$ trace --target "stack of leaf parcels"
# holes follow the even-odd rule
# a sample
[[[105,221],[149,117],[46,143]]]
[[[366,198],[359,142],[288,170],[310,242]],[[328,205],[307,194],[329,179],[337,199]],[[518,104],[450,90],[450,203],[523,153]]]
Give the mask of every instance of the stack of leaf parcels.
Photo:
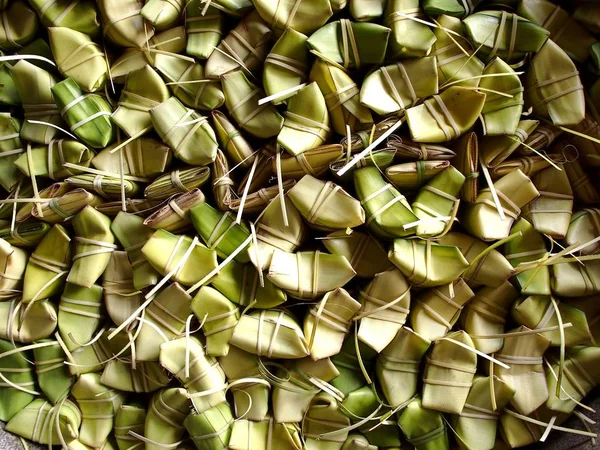
[[[409,448],[427,450],[519,448],[567,433],[582,441],[596,438],[588,395],[600,382],[600,41],[600,2],[457,0],[96,0],[0,0],[0,296],[0,419],[11,433],[40,444],[71,450],[164,450],[369,450]]]

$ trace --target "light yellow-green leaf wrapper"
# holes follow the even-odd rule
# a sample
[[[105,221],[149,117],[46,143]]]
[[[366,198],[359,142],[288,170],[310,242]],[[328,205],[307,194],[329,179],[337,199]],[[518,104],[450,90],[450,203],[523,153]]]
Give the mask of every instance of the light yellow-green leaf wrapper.
[[[598,372],[600,359],[600,352],[598,347],[579,346],[570,350],[567,354],[562,370],[565,375],[562,381],[562,389],[560,399],[556,395],[557,376],[559,363],[554,357],[550,359],[554,373],[548,370],[546,377],[548,384],[549,396],[546,405],[550,410],[569,414],[578,406],[575,401],[579,402],[584,397],[597,385],[600,379],[600,373]]]
[[[346,153],[344,147],[339,143],[339,153],[341,154],[339,158],[329,163],[329,170],[334,175],[334,179],[339,180],[340,183],[349,184],[352,182],[354,172],[362,167],[369,167],[373,166],[378,167],[382,170],[386,169],[393,163],[396,152],[395,148],[387,147],[375,150],[374,150],[364,158],[359,160],[352,168],[342,175],[340,175],[340,171],[347,164],[343,154]],[[332,145],[320,147],[321,148],[330,148],[332,152],[335,150],[336,144],[332,144]],[[319,148],[313,150],[316,152]]]
[[[201,0],[189,0],[185,6],[185,22],[187,37],[187,43],[185,53],[202,60],[206,59],[213,53],[214,49],[219,45],[225,29],[224,27],[225,17],[224,13],[214,6],[210,6],[204,15],[202,14],[204,7]]]
[[[287,28],[272,47],[264,62],[263,75],[262,81],[265,91],[268,96],[274,95],[295,87],[304,82],[307,78],[308,64],[308,48],[306,44],[307,36],[291,28]],[[294,95],[294,93],[290,93],[278,97],[272,101],[275,105],[283,102]]]
[[[120,326],[133,314],[142,303],[144,299],[142,292],[134,288],[133,281],[133,273],[132,266],[126,252],[122,251],[114,251],[111,255],[108,266],[103,274],[104,302],[108,315],[116,326]],[[128,324],[125,330],[127,332],[137,328],[139,324],[135,321]],[[136,350],[145,345],[146,341],[138,343]],[[158,279],[158,274],[154,272]],[[139,326],[142,327],[143,323]]]
[[[218,357],[227,355],[229,348],[229,342],[233,334],[234,329],[239,320],[239,309],[222,294],[215,289],[209,286],[203,286],[197,293],[190,305],[193,312],[198,319],[204,324],[203,329],[203,333],[206,339],[206,354]]]
[[[449,413],[457,414],[462,411],[469,393],[477,367],[477,355],[473,352],[452,342],[456,341],[469,347],[473,348],[473,344],[469,335],[464,331],[456,331],[436,340],[431,353],[427,360],[424,371],[423,378],[424,388],[423,386],[422,401],[423,407]]]
[[[477,197],[479,188],[479,160],[478,137],[475,132],[469,132],[461,137],[454,143],[453,148],[457,155],[453,160],[453,164],[465,177],[465,182],[461,191],[461,199],[470,203],[474,203]]]
[[[318,59],[313,65],[309,77],[310,82],[316,81],[325,99],[330,116],[331,126],[335,132],[342,135],[346,135],[346,125],[348,125],[352,133],[361,129],[367,128],[371,126],[373,122],[372,116],[368,108],[360,104],[360,89],[352,79],[341,66],[330,64]]]
[[[28,303],[37,300],[55,296],[61,290],[70,267],[71,261],[71,239],[63,226],[56,224],[52,228],[43,238],[29,258],[24,277],[22,298],[24,303]]]
[[[89,2],[82,2],[72,5],[72,1],[68,0],[58,0],[51,2],[47,0],[30,0],[29,3],[35,9],[39,16],[42,23],[47,27],[66,27],[94,37],[100,32],[100,26],[95,5]]]
[[[304,447],[300,439],[301,434],[298,425],[294,423],[278,423],[269,417],[264,420],[256,422],[245,419],[240,420],[233,423],[228,448],[232,450],[268,450],[276,448],[282,448],[293,450],[300,450]]]
[[[348,332],[351,325],[351,320],[361,307],[360,303],[353,299],[347,291],[342,288],[326,293],[322,300],[313,306],[305,317],[303,326],[304,334],[307,338],[311,357],[316,360],[327,358],[336,354],[341,350],[343,341]]]
[[[79,376],[84,373],[89,373],[100,372],[105,365],[107,360],[117,353],[121,351],[128,342],[128,337],[125,333],[121,333],[118,338],[108,342],[106,333],[102,335],[99,340],[86,347],[81,347],[78,351],[71,354],[73,361],[73,365],[68,365],[69,372],[75,376]]]
[[[582,18],[571,17],[569,12],[552,2],[544,0],[530,0],[525,2],[520,2],[517,11],[518,14],[538,24],[548,30],[552,38],[575,62],[580,63],[584,62],[590,57],[590,47],[597,42],[592,34],[588,32],[580,22]]]
[[[184,6],[184,0],[147,0],[140,13],[152,26],[159,30],[167,29],[177,23]]]
[[[452,221],[456,215],[460,201],[458,197],[465,180],[464,175],[452,166],[450,166],[437,175],[420,190],[411,206],[413,213],[419,220],[424,221],[416,227],[416,234],[421,237],[436,236],[441,234],[451,226]],[[442,220],[435,220],[435,218],[450,217],[450,220],[446,219]]]
[[[578,261],[555,264],[552,267],[551,289],[556,295],[564,297],[575,297],[591,295],[600,292],[599,284],[600,276],[600,261],[596,260],[586,261],[584,266]]]
[[[64,125],[51,88],[56,84],[57,80],[54,75],[22,59],[9,70],[13,78],[23,104],[24,114],[24,121],[20,133],[22,139],[40,143],[48,143],[59,133],[57,129],[47,125],[30,123],[28,119],[47,122],[60,127]]]
[[[36,381],[33,370],[23,353],[16,353],[11,355],[5,356],[2,360],[2,365],[0,372],[6,380],[22,389],[34,390]],[[4,380],[0,385],[0,420],[7,422],[15,415],[35,399],[33,394],[15,388]],[[0,352],[4,353],[19,347],[6,340],[0,340]],[[40,379],[38,374],[39,384],[43,383],[44,379]]]
[[[585,106],[584,89],[576,66],[566,53],[553,40],[549,39],[532,60],[524,82],[526,90],[525,92],[526,106],[533,107],[535,114],[551,120],[555,126],[575,126],[585,118]]]
[[[458,138],[473,126],[480,114],[485,104],[486,94],[479,91],[473,90],[458,86],[451,86],[440,94],[427,99],[423,104],[407,109],[406,115],[412,139],[417,142],[430,142],[434,143],[445,142]]]
[[[263,377],[260,372],[259,367],[259,361],[256,355],[247,352],[235,346],[230,346],[228,353],[224,357],[219,358],[219,362],[226,376],[229,383],[234,385],[229,388],[232,393],[234,405],[234,415],[236,418],[245,413],[244,418],[254,421],[260,421],[264,420],[268,412],[271,386],[267,380],[261,380]],[[257,379],[253,381],[243,382],[244,378]],[[236,383],[234,383],[239,380],[243,380]]]
[[[105,367],[102,373],[101,381],[103,385],[107,386],[119,391],[141,393],[146,393],[155,391],[169,384],[170,379],[162,368],[158,362],[136,362],[136,367],[134,371],[130,363],[117,360],[111,360]]]
[[[307,374],[301,372],[298,365],[293,365],[290,370],[285,367],[281,367],[277,371],[277,365],[267,373],[263,368],[266,367],[261,363],[261,374],[270,382],[273,387],[272,399],[273,411],[273,415],[276,422],[280,423],[299,422],[303,420],[313,398],[319,391],[313,384],[309,382]],[[312,358],[308,357],[294,361],[303,361]]]
[[[302,330],[296,321],[282,310],[261,310],[242,315],[233,333],[230,344],[257,355],[277,359],[298,359],[309,355],[308,345]]]
[[[148,64],[153,65],[155,60],[155,55],[163,51],[171,53],[183,53],[185,49],[187,40],[184,26],[178,26],[162,32],[152,37],[140,48],[128,48],[112,63],[110,72],[115,83],[125,83],[129,73],[143,68]],[[148,30],[149,36],[152,30]],[[144,33],[143,26],[142,33]]]
[[[549,327],[558,327],[559,324],[555,309],[552,303],[550,296],[536,295],[532,295],[518,300],[512,305],[511,314],[516,323],[532,329],[539,329]],[[572,326],[564,330],[564,345],[571,347],[589,342],[591,334],[586,316],[584,312],[564,302],[556,301],[558,304],[558,310],[563,323],[571,323]],[[551,346],[557,346],[561,345],[561,335],[559,330],[543,333],[544,336],[551,340]]]
[[[120,393],[101,384],[101,378],[99,374],[94,374],[90,373],[81,375],[73,387],[71,393],[82,412],[82,420],[79,438],[81,442],[92,447],[101,447],[111,432],[113,427],[115,414],[125,398],[124,394]]]
[[[80,174],[81,171],[64,167],[64,163],[70,163],[85,167],[89,167],[93,157],[93,152],[85,145],[75,140],[67,139],[53,140],[46,146],[35,147],[31,149],[31,154],[34,170],[34,175],[50,178],[54,180],[61,180],[69,176]],[[15,166],[19,168],[23,174],[30,176],[30,171],[27,154],[22,154],[15,160]]]
[[[509,13],[505,11],[484,10],[471,15],[463,20],[463,25],[469,38],[477,48],[481,47],[479,54],[488,60],[497,55],[509,63],[519,62],[528,52],[538,52],[547,40],[550,33],[540,26],[514,13]]]
[[[190,337],[189,341],[185,338],[176,339],[161,345],[160,364],[177,378],[190,394],[202,393],[202,396],[192,398],[192,402],[196,410],[201,413],[225,401],[225,375],[217,360],[210,356],[206,355],[200,341],[194,337]],[[189,363],[186,365],[186,345],[189,345]],[[189,377],[186,373],[186,367],[189,367]]]
[[[479,86],[485,89],[493,90],[513,96],[509,98],[493,92],[486,91],[486,99],[484,107],[482,111],[481,122],[484,129],[484,134],[489,136],[504,135],[512,135],[516,132],[524,104],[523,93],[524,89],[522,85],[519,77],[511,67],[506,62],[499,58],[494,58],[485,68]],[[497,75],[488,77],[490,75]]]
[[[230,448],[229,444],[231,433],[231,428],[234,421],[230,405],[225,401],[204,411],[196,413],[192,413],[185,419],[184,424],[194,444],[198,450],[225,450]]]
[[[407,327],[402,327],[392,341],[379,353],[375,367],[375,372],[380,386],[389,404],[395,407],[402,405],[413,397],[417,392],[417,386],[420,379],[420,371],[419,367],[421,360],[432,342]]]
[[[346,395],[355,390],[360,388],[366,384],[366,380],[362,372],[358,359],[356,341],[353,335],[345,339],[340,352],[331,358],[331,360],[339,374],[329,381],[332,385]],[[358,348],[364,364],[367,369],[373,366],[377,353],[371,348],[358,340]]]
[[[295,253],[291,253],[275,250],[273,254],[267,277],[274,284],[284,290],[292,297],[305,300],[313,299],[335,289],[343,286],[354,277],[356,273],[346,258],[340,255],[333,255],[318,251],[307,251]]]
[[[411,300],[410,287],[403,274],[398,269],[394,268],[375,275],[372,281],[359,292],[358,300],[361,304],[361,309],[356,319],[360,318],[358,333],[358,339],[380,353],[394,338],[406,321],[410,308]]]
[[[432,179],[450,166],[450,162],[446,160],[434,160],[428,161],[422,160],[418,160],[414,162],[405,162],[398,164],[391,165],[385,169],[385,173],[386,177],[391,184],[398,189],[408,191],[413,191],[419,189]]]
[[[174,170],[158,177],[149,185],[144,189],[144,197],[154,200],[165,200],[175,194],[184,193],[201,186],[207,182],[210,176],[211,172],[210,168],[201,166]]]
[[[41,444],[62,445],[58,434],[61,433],[64,441],[71,441],[78,438],[80,433],[79,429],[82,421],[82,414],[78,407],[72,401],[67,400],[61,405],[53,405],[43,398],[38,398],[22,409],[7,423],[6,428],[9,432]],[[52,420],[58,415],[59,430],[56,429]]]
[[[464,312],[461,313],[460,318],[461,325],[472,337],[473,343],[476,349],[490,355],[498,351],[502,348],[504,341],[502,337],[492,338],[484,338],[480,339],[475,336],[487,336],[503,334],[506,321],[509,314],[509,309],[512,303],[518,298],[520,293],[509,281],[505,281],[501,286],[493,288],[486,286],[477,290],[474,297],[465,307]]]
[[[190,218],[192,223],[202,239],[209,248],[216,251],[218,256],[223,259],[227,258],[231,254],[242,246],[250,234],[250,231],[245,222],[238,224],[235,218],[231,212],[222,213],[205,202],[193,207],[190,212]],[[237,254],[234,260],[240,263],[247,263],[249,258],[246,245],[241,252]]]
[[[565,238],[566,244],[570,245],[587,243],[600,234],[600,209],[596,208],[586,208],[576,212],[572,216]],[[596,243],[579,250],[582,255],[589,255],[598,253],[600,249],[600,244]]]
[[[68,124],[72,133],[87,145],[93,148],[104,148],[114,139],[114,129],[110,117],[113,109],[105,98],[96,94],[85,94],[73,78],[67,78],[51,88],[63,118]]]
[[[540,122],[536,120],[521,120],[518,125],[514,134],[510,136],[506,133],[500,136],[485,136],[479,140],[480,159],[486,167],[492,168],[496,167],[512,155],[515,151],[529,136]]]
[[[147,412],[143,406],[133,403],[131,404],[122,404],[117,411],[115,418],[115,430],[114,434],[119,450],[129,450],[140,447],[138,440],[128,434],[129,430],[138,434],[143,435]]]
[[[88,288],[67,283],[60,299],[58,310],[58,329],[67,348],[72,351],[89,343],[100,326],[104,317],[102,313],[103,291],[102,287],[94,285]]]
[[[332,182],[322,181],[310,175],[305,175],[288,193],[289,198],[307,222],[317,229],[332,231],[339,229],[352,228],[362,225],[365,221],[365,212],[359,202],[339,186]]]
[[[190,286],[199,281],[212,270],[217,266],[217,256],[216,252],[193,240],[189,237],[184,235],[178,236],[163,230],[158,230],[154,234],[142,248],[142,252],[150,264],[162,275],[166,275],[175,268],[193,243],[194,247],[187,259],[172,276],[172,280],[179,282],[186,286]]]
[[[317,84],[313,82],[300,90],[288,100],[288,108],[283,114],[285,119],[282,128],[277,137],[277,143],[292,155],[297,155],[326,143],[328,138],[332,134],[326,102]]]
[[[116,109],[111,117],[112,121],[118,125],[128,136],[136,135],[145,129],[152,126],[152,121],[149,111],[165,101],[170,97],[170,93],[165,83],[157,72],[148,65],[143,66],[145,67],[129,72],[125,85],[122,91]]]
[[[22,124],[21,120],[10,113],[0,113],[0,185],[8,192],[12,191],[23,177],[18,166],[15,165],[15,161],[19,160],[24,153],[25,148],[20,138],[20,132]]]
[[[511,336],[510,331],[504,339],[504,344],[500,352],[495,354],[497,359],[508,365],[510,370],[498,365],[494,365],[494,374],[515,390],[515,395],[511,401],[511,405],[515,407],[521,414],[527,415],[533,412],[547,400],[549,395],[546,383],[542,356],[550,344],[551,340],[540,334],[528,334]],[[522,326],[511,331],[530,331],[528,327]]]
[[[72,385],[76,381],[75,377],[71,376],[65,362],[67,358],[63,350],[57,341],[45,340],[41,342],[53,342],[53,345],[44,347],[34,348],[33,350],[35,361],[35,369],[39,386],[43,394],[51,401],[56,404],[68,396]],[[19,359],[24,360],[19,355]]]
[[[465,305],[469,303],[474,295],[472,291],[463,279],[459,278],[458,280],[436,288],[432,288],[424,291],[417,297],[413,305],[410,318],[411,324],[414,330],[424,338],[432,341],[441,338],[450,332],[459,318]]]
[[[215,134],[206,117],[202,116],[193,110],[186,108],[176,97],[172,97],[149,111],[155,129],[163,141],[172,149],[175,156],[187,164],[196,165],[207,165],[214,161],[218,145]]]
[[[399,112],[414,105],[419,100],[438,93],[438,71],[435,57],[425,57],[417,59],[410,59],[381,67],[367,76],[363,82],[360,92],[360,102],[378,114],[383,115]]]
[[[158,293],[154,299],[147,307],[145,317],[146,322],[142,322],[137,339],[136,358],[141,361],[159,361],[161,344],[168,342],[184,334],[187,319],[193,313],[190,306],[191,296],[177,283],[172,283]]]
[[[520,214],[521,208],[539,196],[539,193],[529,178],[518,169],[503,177],[494,183],[494,187],[497,193],[501,207],[504,212],[506,220],[501,219],[488,187],[481,190],[474,204],[464,207],[462,224],[469,233],[485,241],[489,241],[501,239],[508,237],[513,224]]]
[[[546,234],[556,239],[566,238],[566,243],[571,244],[569,236],[570,224],[574,221],[577,214],[572,215],[574,201],[573,192],[566,170],[558,171],[553,167],[549,167],[532,176],[532,181],[538,190],[540,196],[523,207],[522,214],[534,227],[538,232]],[[585,238],[581,243],[588,242]]]
[[[119,241],[127,253],[133,273],[133,286],[139,290],[158,283],[158,274],[152,267],[142,254],[141,249],[146,242],[150,239],[153,234],[152,230],[144,225],[144,219],[137,215],[123,212],[119,212],[111,224],[111,230]]]
[[[103,35],[116,44],[125,47],[134,47],[141,48],[154,34],[154,30],[152,26],[145,21],[144,17],[140,14],[141,10],[144,5],[141,0],[98,0],[98,7],[103,23]]]
[[[427,25],[417,22],[406,16],[423,19],[424,15],[420,7],[418,0],[392,0],[387,2],[384,14],[384,24],[392,30],[389,43],[388,57],[395,59],[402,58],[421,57],[430,55],[433,45],[436,41],[436,37]]]
[[[171,87],[173,94],[187,106],[191,108],[202,110],[212,110],[218,108],[223,105],[225,99],[218,80],[209,80],[205,79],[205,70],[203,66],[198,63],[193,62],[172,56],[158,53],[155,57],[154,67],[160,72],[166,82],[174,83]]]
[[[383,15],[386,2],[381,0],[370,1],[366,3],[359,0],[349,0],[349,10],[352,17],[358,22],[375,21]]]
[[[211,53],[206,62],[205,69],[205,74],[207,78],[215,79],[239,69],[252,72],[259,68],[262,64],[269,51],[272,32],[267,25],[261,18],[257,11],[253,11],[238,23],[236,27],[221,41],[216,50]]]
[[[19,49],[30,42],[34,39],[39,29],[39,21],[34,11],[28,7],[25,1],[17,0],[12,2],[7,8],[0,11],[0,14],[2,19],[0,27],[0,49],[7,51],[14,51]]]
[[[80,212],[75,217],[72,222],[75,230],[75,239],[76,245],[73,257],[73,263],[69,274],[67,278],[68,282],[84,287],[90,287],[103,273],[108,263],[111,253],[117,246],[114,244],[115,238],[110,229],[111,222],[109,218],[88,205]]]
[[[438,245],[429,240],[425,241],[401,239],[395,239],[388,255],[391,262],[397,266],[411,284],[421,287],[432,287],[444,285],[455,280],[468,268],[469,264],[457,247],[450,245]]]
[[[460,447],[464,449],[477,448],[483,450],[491,450],[496,449],[495,443],[500,412],[508,403],[513,396],[515,391],[506,383],[494,376],[492,381],[489,377],[476,376],[463,409],[458,415],[453,415],[451,421],[452,425],[460,439],[457,439]],[[495,411],[492,401],[492,391],[494,396],[496,407]]]
[[[356,272],[356,276],[362,278],[371,279],[377,274],[385,271],[394,266],[387,258],[387,249],[379,241],[369,234],[357,231],[347,234],[345,230],[341,230],[332,233],[322,240],[324,247],[331,253],[344,256],[350,263]]]
[[[306,227],[300,213],[288,197],[284,195],[283,200],[285,204],[288,222],[288,226],[286,228],[281,207],[281,196],[274,199],[264,210],[260,217],[255,224],[257,239],[257,247],[252,244],[249,248],[248,253],[252,262],[259,270],[263,270],[270,265],[272,255],[273,251],[277,249],[288,252],[294,252],[302,243],[306,235]],[[333,251],[328,248],[333,253],[337,253]]]
[[[6,295],[10,297],[14,294],[18,294],[22,287],[24,274],[28,261],[28,256],[27,252],[18,247],[13,246],[3,239],[0,239],[0,265],[2,276],[0,276],[0,292],[3,299]]]
[[[328,0],[299,1],[290,3],[279,0],[273,2],[265,0],[256,0],[254,5],[258,13],[273,30],[278,37],[289,27],[299,32],[309,35],[321,28],[328,20],[332,14],[332,6]]]
[[[211,113],[213,120],[215,131],[220,145],[229,159],[236,165],[239,164],[245,167],[250,167],[255,160],[254,150],[251,145],[235,126],[229,120],[226,115],[216,109]]]
[[[416,450],[449,450],[449,445],[448,434],[443,416],[440,412],[425,408],[422,404],[421,399],[417,397],[409,403],[399,416],[398,423],[402,432],[409,443],[413,445]]]
[[[363,65],[382,64],[384,60],[389,37],[391,29],[374,23],[368,23],[353,22],[347,19],[340,20],[328,23],[312,34],[308,39],[307,44],[317,56],[328,62],[333,62],[341,65],[345,68],[356,69]]]
[[[267,278],[264,278],[264,286],[261,287],[259,273],[255,267],[251,264],[245,264],[239,263],[234,260],[221,269],[221,270],[211,281],[212,286],[214,287],[231,301],[245,307],[253,303],[253,308],[260,309],[268,309],[273,308],[285,302],[288,299],[286,293]]]
[[[436,19],[441,28],[435,27],[432,31],[436,38],[435,44],[433,46],[431,55],[437,57],[437,62],[439,81],[441,86],[452,83],[461,86],[468,86],[477,87],[482,79],[480,77],[484,70],[484,65],[475,54],[469,41],[464,35],[464,29],[461,20],[446,14],[442,14]]]
[[[243,71],[240,70],[222,75],[221,79],[224,95],[225,93],[225,103],[229,112],[240,128],[254,136],[262,139],[272,137],[278,134],[283,125],[283,118],[277,111],[273,105],[268,102],[258,106],[258,100],[264,97],[262,90],[248,79]]]
[[[97,154],[92,161],[93,166],[97,169],[119,175],[122,170],[124,175],[130,175],[140,177],[156,177],[164,173],[171,162],[172,156],[171,149],[165,145],[159,140],[147,137],[142,137],[134,140],[121,147],[118,152],[111,153],[112,149],[121,144],[114,144],[104,149]],[[121,161],[120,152],[123,152],[123,167],[121,168]]]
[[[314,397],[308,410],[302,422],[302,431],[306,441],[306,448],[310,450],[340,450],[348,435],[348,431],[344,429],[350,425],[350,420],[342,412],[340,406],[334,397],[327,393],[321,392]],[[325,435],[326,433],[337,432],[332,435]]]
[[[178,388],[166,388],[156,392],[152,397],[147,411],[143,435],[155,443],[145,442],[146,450],[159,450],[164,449],[165,445],[176,447],[186,431],[183,422],[190,412],[191,401],[185,396],[183,389]]]
[[[543,236],[535,230],[527,220],[520,218],[511,229],[511,233],[523,233],[505,244],[504,249],[505,256],[510,262],[513,267],[517,267],[521,264],[532,262],[545,258],[549,256]],[[527,270],[516,275],[516,280],[521,289],[522,295],[550,295],[550,271],[548,266],[541,266],[530,270]]]
[[[482,285],[497,287],[504,283],[507,279],[513,275],[513,267],[507,259],[497,249],[490,249],[486,243],[468,234],[457,232],[450,232],[441,238],[438,242],[444,245],[453,245],[459,248],[464,257],[469,263],[469,268],[461,275],[470,286],[475,287]]]
[[[59,27],[55,26],[48,29],[50,43],[55,61],[62,75],[66,78],[71,77],[85,92],[93,92],[102,88],[108,77],[108,68],[106,56],[98,44],[92,41],[88,35],[65,27]]]
[[[82,174],[66,178],[65,181],[71,186],[75,188],[82,188],[87,189],[96,193],[103,198],[115,200],[121,198],[122,192],[124,186],[125,197],[130,198],[136,196],[141,186],[135,182],[128,180],[122,180],[117,176],[111,176],[88,174]]]
[[[29,343],[50,337],[55,331],[57,323],[57,313],[56,306],[47,299],[34,302],[23,317],[23,311],[29,306],[15,299],[8,301],[0,302],[0,339],[25,343]]]

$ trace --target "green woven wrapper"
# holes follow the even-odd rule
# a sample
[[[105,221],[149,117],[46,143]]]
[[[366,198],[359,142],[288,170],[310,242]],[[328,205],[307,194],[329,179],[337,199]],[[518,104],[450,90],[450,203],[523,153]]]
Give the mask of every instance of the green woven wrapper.
[[[70,127],[71,131],[86,144],[94,148],[102,148],[107,146],[114,138],[114,131],[110,117],[112,109],[106,100],[101,96],[94,94],[84,95],[81,89],[73,79],[69,78],[52,87],[52,91],[56,99],[56,103],[61,112],[61,114]]]
[[[24,146],[20,138],[21,122],[17,117],[13,117],[10,113],[0,113],[0,183],[5,190],[9,192],[13,190],[22,178],[19,170],[14,164],[19,158],[24,151]]]

